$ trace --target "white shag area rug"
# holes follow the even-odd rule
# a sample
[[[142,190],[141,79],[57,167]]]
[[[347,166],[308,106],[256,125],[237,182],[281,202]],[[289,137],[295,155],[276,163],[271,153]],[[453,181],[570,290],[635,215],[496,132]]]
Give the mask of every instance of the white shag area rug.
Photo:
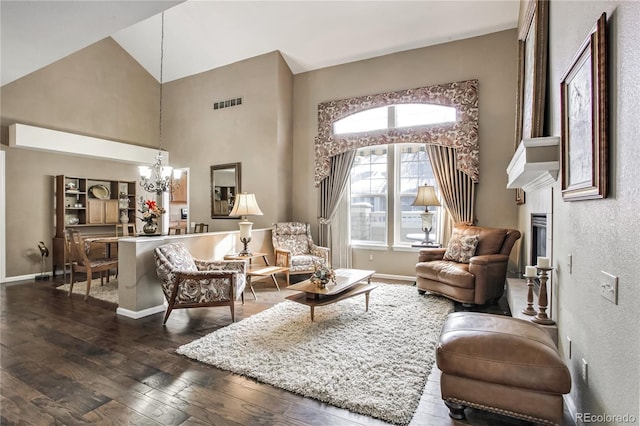
[[[365,296],[357,296],[331,305],[315,307],[315,322],[310,322],[310,307],[286,300],[260,313],[216,331],[177,349],[178,353],[225,370],[250,377],[271,385],[359,413],[401,425],[409,424],[417,407],[429,374],[435,360],[435,351],[442,324],[449,313],[453,311],[453,304],[450,300],[431,294],[419,295],[416,288],[408,285],[380,284],[371,292],[369,311],[365,313]]]
[[[111,276],[108,284],[105,277],[104,285],[100,286],[100,278],[96,278],[92,279],[89,296],[98,299],[113,303],[118,304],[118,283],[115,276]],[[86,292],[86,281],[76,282],[74,284],[72,293],[84,296]],[[64,284],[56,288],[68,293],[70,285],[68,284]]]

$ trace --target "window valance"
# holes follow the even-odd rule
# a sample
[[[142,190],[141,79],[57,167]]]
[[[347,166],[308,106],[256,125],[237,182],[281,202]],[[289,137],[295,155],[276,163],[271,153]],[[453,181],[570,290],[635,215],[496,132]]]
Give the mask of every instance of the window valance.
[[[325,102],[318,105],[318,134],[315,139],[315,181],[316,187],[329,175],[332,157],[341,153],[367,146],[398,143],[422,143],[440,145],[456,148],[456,168],[469,176],[474,182],[478,182],[479,155],[478,134],[478,79],[398,91]],[[420,103],[456,107],[456,122],[404,128],[387,129],[379,131],[337,135],[333,135],[333,125],[336,121],[355,113],[373,108],[404,103]]]

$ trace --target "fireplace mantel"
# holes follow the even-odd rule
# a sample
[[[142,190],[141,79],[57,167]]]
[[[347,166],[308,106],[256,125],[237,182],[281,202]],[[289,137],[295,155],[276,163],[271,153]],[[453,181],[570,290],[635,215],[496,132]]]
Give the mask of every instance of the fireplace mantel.
[[[508,180],[507,188],[512,189],[521,188],[527,192],[551,186],[557,179],[559,172],[559,137],[542,137],[538,138],[523,139],[515,152],[513,157],[507,168]]]

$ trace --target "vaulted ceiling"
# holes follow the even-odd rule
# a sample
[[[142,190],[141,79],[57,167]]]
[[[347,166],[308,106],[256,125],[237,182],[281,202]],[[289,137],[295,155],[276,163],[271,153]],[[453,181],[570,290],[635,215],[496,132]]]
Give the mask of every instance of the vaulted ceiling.
[[[111,36],[146,69],[159,80],[161,44],[163,48],[163,82],[171,81],[279,49],[294,74],[386,54],[485,34],[517,27],[519,0],[485,1],[428,0],[418,1],[227,1],[203,0],[173,1],[14,1],[1,0],[0,7],[1,84],[4,85],[107,37]],[[161,36],[161,11],[165,11],[163,44]]]

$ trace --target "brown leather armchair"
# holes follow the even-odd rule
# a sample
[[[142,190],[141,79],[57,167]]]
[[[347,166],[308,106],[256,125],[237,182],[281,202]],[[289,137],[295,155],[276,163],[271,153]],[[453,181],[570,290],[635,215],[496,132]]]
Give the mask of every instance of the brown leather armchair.
[[[452,237],[457,236],[478,236],[478,240],[474,255],[470,258],[468,263],[462,263],[450,260],[444,260],[446,248],[428,248],[420,250],[418,262],[416,266],[416,285],[421,295],[426,291],[437,293],[467,305],[476,304],[480,305],[492,301],[496,301],[503,295],[509,256],[514,243],[522,236],[518,230],[512,229],[493,228],[472,226],[458,224],[454,226]]]

